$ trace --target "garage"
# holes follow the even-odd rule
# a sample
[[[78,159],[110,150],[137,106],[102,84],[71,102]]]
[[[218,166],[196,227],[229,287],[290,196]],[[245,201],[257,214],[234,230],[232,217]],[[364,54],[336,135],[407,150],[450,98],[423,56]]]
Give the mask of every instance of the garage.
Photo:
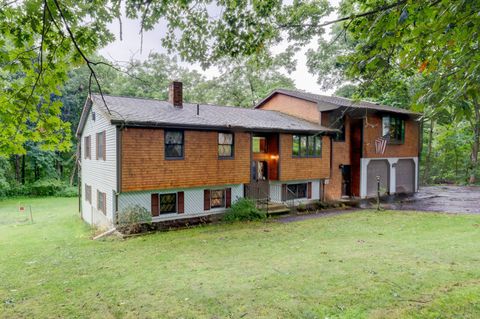
[[[413,193],[415,190],[415,164],[413,159],[400,159],[396,165],[396,193]]]
[[[380,176],[380,193],[381,195],[385,194],[389,192],[389,168],[390,166],[388,160],[371,160],[367,166],[367,196],[372,197],[377,195],[377,176]]]

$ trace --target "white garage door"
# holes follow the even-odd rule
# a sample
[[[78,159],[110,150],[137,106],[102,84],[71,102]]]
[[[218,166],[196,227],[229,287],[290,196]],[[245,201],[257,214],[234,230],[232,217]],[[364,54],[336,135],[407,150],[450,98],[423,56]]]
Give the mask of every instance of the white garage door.
[[[368,163],[367,170],[367,197],[373,197],[377,195],[377,176],[380,176],[380,191],[381,195],[389,192],[389,162],[386,160],[372,160]]]
[[[411,159],[401,159],[397,162],[396,169],[396,193],[413,193],[415,190],[415,162]]]

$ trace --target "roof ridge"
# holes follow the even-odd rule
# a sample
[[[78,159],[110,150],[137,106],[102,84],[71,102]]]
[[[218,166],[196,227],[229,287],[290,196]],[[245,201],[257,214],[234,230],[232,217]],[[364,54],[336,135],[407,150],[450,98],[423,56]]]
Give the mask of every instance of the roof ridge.
[[[104,94],[102,95],[104,96],[134,99],[145,100],[170,103],[168,100],[164,100],[146,97],[129,96],[125,95]],[[185,104],[189,104],[194,106],[198,104],[199,105],[213,106],[220,107],[226,107],[239,109],[250,109],[250,107],[237,106],[231,105],[221,105],[210,103],[190,102],[184,102],[186,101],[182,102]],[[93,93],[90,95],[95,95],[101,97],[101,93]]]

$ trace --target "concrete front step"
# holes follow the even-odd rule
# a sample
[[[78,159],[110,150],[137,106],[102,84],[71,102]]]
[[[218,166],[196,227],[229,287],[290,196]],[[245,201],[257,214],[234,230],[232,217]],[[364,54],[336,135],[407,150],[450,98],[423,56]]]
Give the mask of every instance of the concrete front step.
[[[290,212],[290,208],[285,205],[281,203],[269,203],[268,206],[268,208],[266,204],[262,204],[257,206],[258,208],[263,210],[266,211],[268,210],[267,214],[279,214],[288,213]]]

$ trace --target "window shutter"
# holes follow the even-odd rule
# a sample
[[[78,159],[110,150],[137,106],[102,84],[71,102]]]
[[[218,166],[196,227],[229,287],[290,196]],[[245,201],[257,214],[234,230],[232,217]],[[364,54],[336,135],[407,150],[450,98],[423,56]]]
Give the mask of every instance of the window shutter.
[[[84,155],[83,153],[85,160],[87,157],[87,137],[84,137]]]
[[[225,207],[227,208],[231,207],[231,188],[226,188],[225,193],[225,205],[226,203]]]
[[[106,216],[107,209],[106,211],[106,193],[101,194],[103,195],[103,211]]]
[[[177,193],[177,200],[178,202],[177,207],[177,211],[179,214],[183,214],[184,212],[184,192],[182,191]]]
[[[307,198],[310,199],[312,198],[312,182],[308,182],[307,185]]]
[[[204,192],[204,209],[205,211],[210,210],[210,190],[205,189]]]
[[[281,199],[282,201],[286,201],[287,197],[287,184],[282,184],[282,188]]]
[[[99,133],[95,134],[95,142],[96,142],[95,144],[96,148],[95,146],[96,152],[96,160],[100,159],[99,158],[98,154],[99,152],[98,153],[99,146],[98,148],[99,138],[98,134]]]
[[[105,162],[106,158],[106,131],[103,131],[103,135],[102,133],[103,137],[103,159]]]
[[[151,194],[151,212],[152,216],[159,216],[159,194]]]

